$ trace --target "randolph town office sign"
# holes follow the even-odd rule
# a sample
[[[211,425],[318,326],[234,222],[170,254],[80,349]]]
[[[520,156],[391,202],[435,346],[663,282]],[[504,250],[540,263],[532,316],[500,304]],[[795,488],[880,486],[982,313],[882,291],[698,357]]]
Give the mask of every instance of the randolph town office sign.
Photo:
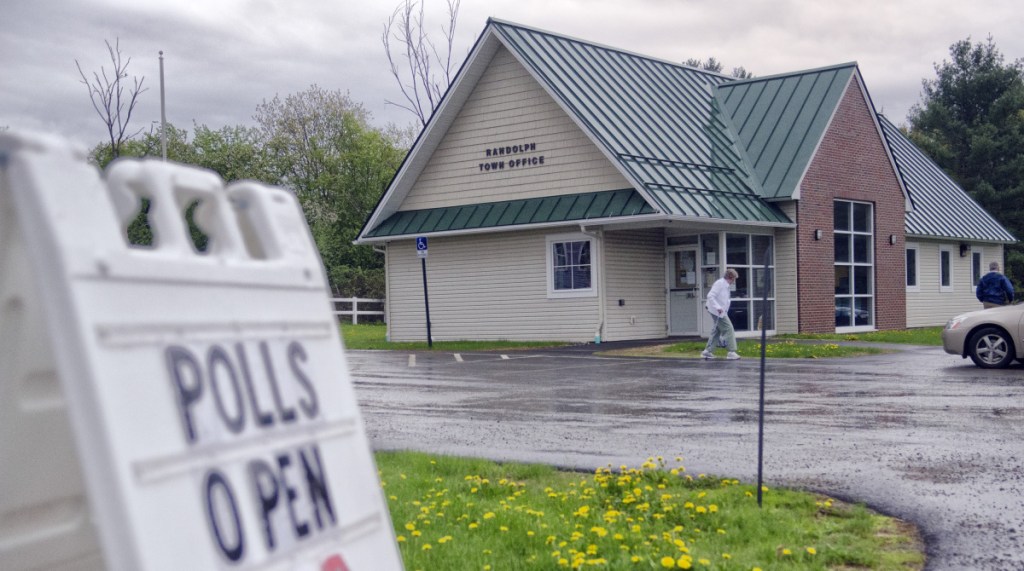
[[[485,148],[483,152],[485,160],[478,164],[478,172],[484,173],[518,169],[531,166],[540,166],[545,164],[545,156],[541,154],[536,154],[537,146],[535,142],[525,142]]]

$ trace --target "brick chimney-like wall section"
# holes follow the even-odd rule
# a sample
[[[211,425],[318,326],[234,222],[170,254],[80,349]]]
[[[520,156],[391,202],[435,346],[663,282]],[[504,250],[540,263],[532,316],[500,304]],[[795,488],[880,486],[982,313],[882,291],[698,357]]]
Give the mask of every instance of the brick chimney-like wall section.
[[[874,207],[875,305],[875,325],[878,330],[906,328],[904,196],[869,107],[855,76],[848,88],[801,185],[797,216],[799,331],[810,333],[835,331],[834,298],[833,202],[838,199],[873,203]],[[822,230],[822,238],[816,241],[813,234],[816,229]],[[890,235],[896,236],[896,245],[890,244]]]

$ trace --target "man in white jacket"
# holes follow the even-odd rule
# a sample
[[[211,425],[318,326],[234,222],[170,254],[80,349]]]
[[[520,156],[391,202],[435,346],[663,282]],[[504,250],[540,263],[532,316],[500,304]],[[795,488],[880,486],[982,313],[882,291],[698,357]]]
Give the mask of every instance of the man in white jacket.
[[[727,359],[732,360],[738,359],[734,328],[728,315],[730,304],[730,289],[738,277],[736,270],[728,267],[722,278],[718,279],[713,285],[707,296],[706,308],[714,320],[714,326],[706,346],[700,355],[705,359],[711,359],[715,357],[713,353],[715,346],[721,343],[727,346]]]

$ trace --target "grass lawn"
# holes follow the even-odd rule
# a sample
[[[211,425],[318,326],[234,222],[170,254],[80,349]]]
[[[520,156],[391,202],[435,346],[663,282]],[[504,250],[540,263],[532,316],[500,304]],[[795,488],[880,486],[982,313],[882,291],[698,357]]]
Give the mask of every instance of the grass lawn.
[[[376,459],[406,570],[415,570],[620,569],[796,570],[811,569],[905,570],[923,568],[924,556],[915,528],[903,522],[823,496],[782,489],[763,489],[763,508],[757,507],[755,486],[732,479],[688,474],[680,462],[651,457],[642,467],[602,467],[589,474],[560,471],[544,465],[500,464],[487,461],[403,452],[381,452]]]
[[[838,334],[834,333],[828,334],[788,334],[776,336],[776,339],[808,339],[831,340],[858,341],[869,342],[942,346],[941,336],[942,326],[899,330],[879,331],[860,333]]]
[[[431,350],[425,339],[420,342],[392,342],[386,341],[386,324],[360,324],[356,325],[341,323],[341,332],[346,348],[356,350],[391,350],[422,351]],[[432,350],[449,352],[495,350],[500,349],[517,349],[561,346],[567,344],[562,342],[550,341],[518,342],[514,341],[434,341]]]

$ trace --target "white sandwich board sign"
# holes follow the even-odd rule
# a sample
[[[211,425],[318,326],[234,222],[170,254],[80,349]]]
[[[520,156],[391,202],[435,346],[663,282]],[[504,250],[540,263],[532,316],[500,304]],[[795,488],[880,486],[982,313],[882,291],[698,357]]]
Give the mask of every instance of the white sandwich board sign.
[[[233,570],[387,571],[402,569],[401,561],[331,307],[322,266],[296,199],[287,191],[249,182],[227,185],[213,172],[151,160],[117,160],[102,177],[78,148],[48,136],[0,133],[0,569]],[[138,212],[142,197],[148,199],[154,246],[143,248],[128,245],[125,228]],[[198,201],[194,219],[210,240],[207,252],[196,252],[182,213]]]

